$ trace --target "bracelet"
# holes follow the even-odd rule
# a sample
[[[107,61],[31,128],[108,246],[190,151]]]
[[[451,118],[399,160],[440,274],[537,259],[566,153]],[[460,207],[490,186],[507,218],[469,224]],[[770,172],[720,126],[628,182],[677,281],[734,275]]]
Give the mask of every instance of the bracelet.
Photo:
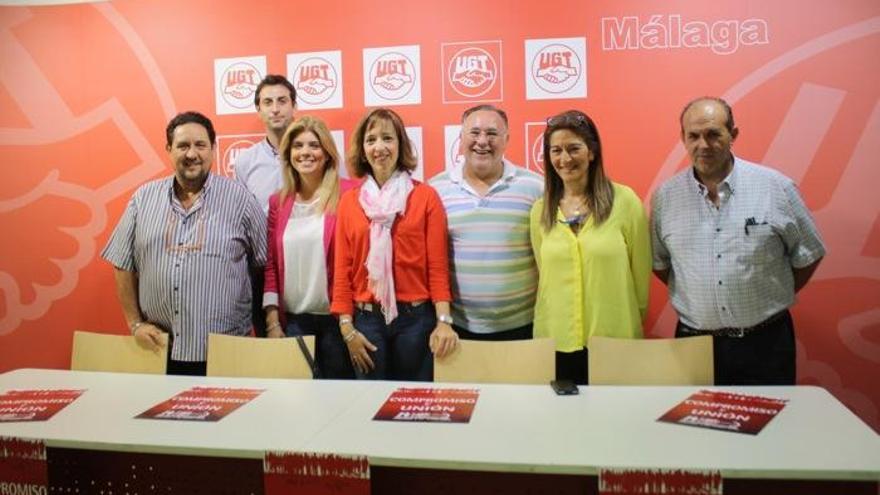
[[[130,325],[130,330],[132,334],[134,334],[138,328],[146,323],[147,322],[142,321],[138,321],[131,324]]]
[[[358,330],[353,330],[347,335],[343,336],[343,339],[345,343],[347,343],[353,340],[358,332],[356,331]]]
[[[276,328],[281,328],[281,326],[280,322],[275,322],[267,327],[266,330],[267,335],[270,331],[275,329]]]
[[[352,319],[349,317],[343,317],[339,319],[339,325],[340,327],[343,325],[348,324],[352,324]]]

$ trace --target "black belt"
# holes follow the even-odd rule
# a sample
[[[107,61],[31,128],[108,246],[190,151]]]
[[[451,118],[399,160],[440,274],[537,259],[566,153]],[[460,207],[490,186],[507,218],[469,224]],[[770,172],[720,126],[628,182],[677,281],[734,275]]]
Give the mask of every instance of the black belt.
[[[756,331],[766,328],[773,325],[778,322],[789,314],[788,310],[784,310],[751,327],[731,328],[732,327],[708,330],[691,328],[679,320],[679,326],[683,333],[691,335],[708,335],[726,337],[741,338]]]
[[[370,312],[381,313],[381,306],[377,303],[355,302],[355,307],[361,311]],[[415,308],[427,302],[427,300],[420,300],[422,301],[406,302],[397,302],[398,307]]]

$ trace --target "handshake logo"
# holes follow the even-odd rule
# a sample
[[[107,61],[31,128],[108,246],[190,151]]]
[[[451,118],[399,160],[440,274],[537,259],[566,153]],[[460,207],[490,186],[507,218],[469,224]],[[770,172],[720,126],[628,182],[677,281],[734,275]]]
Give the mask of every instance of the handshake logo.
[[[527,99],[586,98],[586,38],[565,38],[558,39],[526,40],[526,87]]]
[[[416,104],[421,103],[420,79],[420,47],[417,45],[364,49],[364,78],[365,106]]]
[[[287,54],[287,78],[296,87],[298,107],[303,110],[316,109],[342,108],[343,79],[342,74],[341,51],[332,51],[297,53]]]
[[[441,61],[443,69],[443,93],[444,103],[466,102],[470,103],[499,101],[503,99],[502,91],[501,46],[501,41],[487,41],[485,42],[464,42],[443,44],[441,48]]]

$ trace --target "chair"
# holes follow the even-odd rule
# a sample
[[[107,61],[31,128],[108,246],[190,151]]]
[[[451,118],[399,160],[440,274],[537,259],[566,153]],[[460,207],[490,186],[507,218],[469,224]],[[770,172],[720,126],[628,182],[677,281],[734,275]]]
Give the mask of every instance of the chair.
[[[219,334],[209,334],[207,354],[207,376],[277,378],[312,378],[312,371],[294,338],[281,338],[277,339],[231,336]],[[315,340],[314,336],[304,336],[303,338],[310,353],[314,357]]]
[[[457,349],[451,354],[441,359],[434,359],[434,382],[506,383],[529,384],[548,384],[555,376],[555,344],[552,338],[509,341],[488,341],[461,340]]]
[[[157,352],[150,351],[138,345],[133,336],[114,335],[80,331],[74,331],[71,359],[71,370],[78,371],[100,371],[157,374],[165,374],[168,345],[167,335],[161,335],[164,342],[164,348]]]
[[[620,339],[604,337],[591,337],[588,343],[589,353],[589,384],[595,385],[714,385],[713,350],[713,342],[711,336],[696,336],[698,337],[653,339]]]

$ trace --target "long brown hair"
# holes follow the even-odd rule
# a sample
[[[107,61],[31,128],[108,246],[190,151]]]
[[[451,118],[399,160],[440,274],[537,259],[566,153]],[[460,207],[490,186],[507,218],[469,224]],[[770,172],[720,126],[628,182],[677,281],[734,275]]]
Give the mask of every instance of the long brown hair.
[[[334,140],[325,123],[320,119],[309,116],[303,116],[292,122],[285,132],[280,145],[279,154],[283,172],[283,185],[279,193],[280,199],[282,200],[301,191],[302,187],[302,180],[300,175],[293,166],[290,160],[290,153],[293,142],[299,135],[305,132],[311,132],[317,137],[326,158],[323,179],[316,193],[319,199],[317,206],[318,211],[331,213],[335,211],[339,197],[339,182],[338,171],[339,159]]]
[[[569,110],[548,119],[544,133],[543,151],[545,175],[544,210],[542,216],[542,225],[547,232],[557,224],[557,213],[564,188],[562,180],[552,165],[550,154],[550,140],[553,133],[559,130],[567,129],[582,139],[593,156],[588,166],[586,186],[584,190],[595,226],[601,225],[610,215],[613,205],[614,194],[612,184],[604,172],[601,143],[596,125],[588,115],[577,110]]]

